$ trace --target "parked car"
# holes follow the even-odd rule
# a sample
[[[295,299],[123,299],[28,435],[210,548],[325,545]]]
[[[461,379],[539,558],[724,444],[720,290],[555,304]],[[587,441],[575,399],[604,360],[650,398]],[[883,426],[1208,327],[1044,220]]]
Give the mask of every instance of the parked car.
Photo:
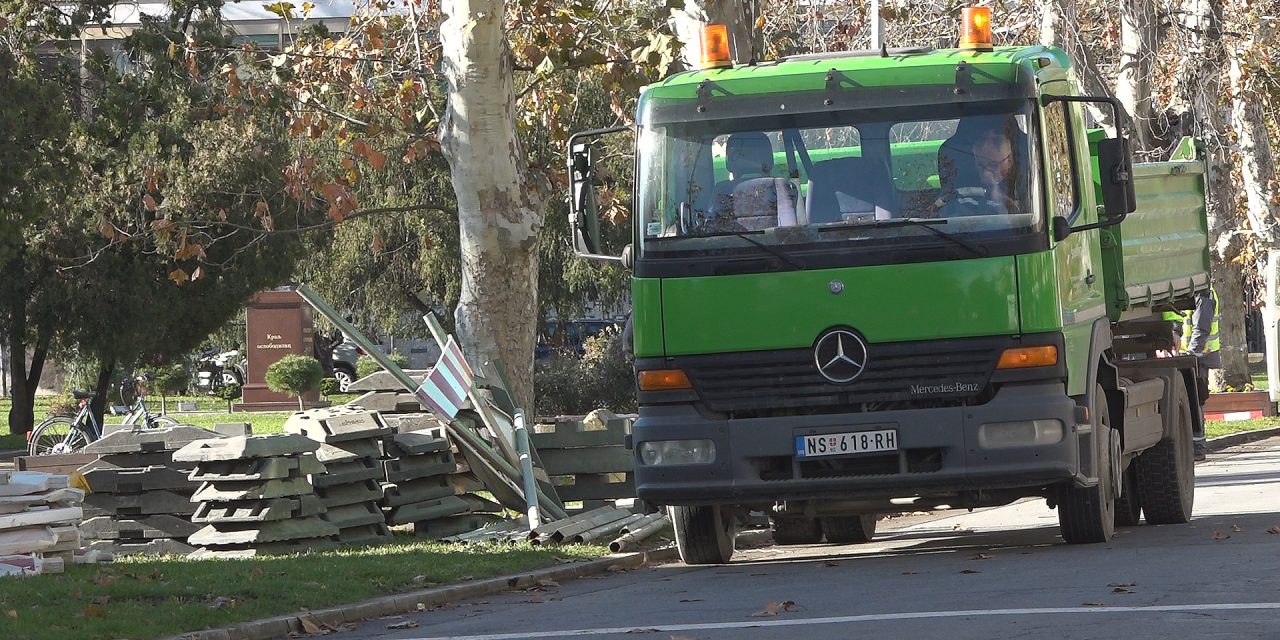
[[[207,349],[201,353],[196,362],[195,373],[193,381],[198,391],[212,393],[220,387],[233,384],[243,386],[246,378],[247,362],[245,357],[237,350],[219,352],[215,349]]]
[[[562,321],[550,320],[546,322],[544,330],[538,337],[535,347],[535,360],[550,357],[554,350],[570,350],[578,354],[583,353],[586,340],[599,334],[611,327],[618,331],[622,330],[622,322],[615,320],[591,319]]]

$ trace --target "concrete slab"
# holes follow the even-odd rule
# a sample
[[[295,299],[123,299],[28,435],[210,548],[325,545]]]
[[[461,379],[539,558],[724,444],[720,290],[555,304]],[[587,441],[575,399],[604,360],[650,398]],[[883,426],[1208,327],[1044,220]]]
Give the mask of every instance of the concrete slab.
[[[54,508],[0,515],[0,530],[14,529],[38,525],[43,525],[79,522],[83,516],[82,508],[78,506]]]
[[[5,482],[0,483],[0,497],[17,496],[43,492],[50,489],[51,474],[31,471],[23,472],[6,472]]]
[[[406,457],[450,450],[451,444],[441,429],[426,429],[414,431],[397,433],[387,437],[383,441],[383,452],[386,457]]]
[[[416,536],[438,539],[469,532],[503,521],[503,518],[495,514],[476,513],[452,516],[414,523],[414,530]]]
[[[380,480],[383,476],[383,467],[371,458],[360,458],[351,461],[327,464],[325,474],[315,474],[310,476],[312,484],[318,488],[357,483],[366,480]]]
[[[259,481],[228,481],[204,482],[190,500],[196,502],[226,502],[277,498],[314,494],[313,486],[306,478],[290,478]]]
[[[121,494],[93,493],[86,495],[83,508],[85,517],[93,517],[101,515],[134,516],[141,516],[165,514],[182,515],[193,514],[196,506],[187,495],[171,491],[150,491],[136,494]]]
[[[433,434],[437,437],[446,437],[446,425],[442,424],[436,417],[420,407],[409,413],[382,414],[383,421],[395,429],[397,433],[422,432]]]
[[[95,468],[80,472],[93,493],[136,493],[155,490],[190,490],[196,487],[183,471],[163,466],[152,466],[141,468]]]
[[[376,480],[365,480],[357,483],[316,488],[316,493],[322,503],[327,507],[334,507],[365,502],[380,502],[383,498],[383,488]]]
[[[392,483],[384,483],[382,487],[384,496],[381,503],[388,507],[394,507],[437,499],[458,494],[449,477],[444,475]]]
[[[151,466],[169,466],[176,469],[189,470],[195,466],[190,463],[174,464],[171,451],[161,451],[146,453],[116,453],[102,455],[95,461],[81,467],[81,471],[93,468],[141,468]]]
[[[236,545],[257,545],[262,543],[330,537],[338,535],[338,527],[319,516],[309,516],[303,518],[255,523],[216,523],[207,525],[189,537],[188,543],[194,546],[213,547]]]
[[[108,552],[119,556],[130,555],[161,556],[171,555],[180,556],[185,556],[194,552],[195,548],[181,541],[170,539],[158,539],[145,541],[103,540],[90,543],[86,548],[90,550]]]
[[[189,474],[190,481],[250,481],[294,478],[325,472],[325,465],[320,463],[311,453],[296,457],[254,458],[239,460],[209,461],[197,463],[197,468]]]
[[[282,498],[215,503],[206,502],[199,505],[191,518],[192,522],[203,524],[217,522],[240,523],[263,522],[305,517],[324,513],[327,509],[316,495],[304,495],[292,498]]]
[[[24,511],[33,506],[53,505],[58,506],[76,506],[82,503],[85,495],[83,490],[75,488],[62,488],[26,495],[0,497],[0,510],[7,508],[13,508],[12,512]]]
[[[387,543],[394,536],[389,528],[383,523],[370,524],[340,529],[339,534],[339,539],[344,546],[356,546]]]
[[[115,540],[123,539],[144,540],[166,538],[185,539],[201,527],[186,518],[170,515],[156,515],[138,518],[119,518],[108,516],[99,516],[86,520],[80,524],[80,532],[85,538]]]
[[[403,387],[395,376],[385,371],[377,371],[356,381],[349,386],[349,392],[384,391],[401,391]],[[424,381],[430,370],[405,370],[404,373],[419,383]]]
[[[384,423],[376,412],[348,404],[293,413],[287,420],[284,427],[286,433],[303,435],[318,442],[331,443],[361,439],[376,438],[391,434],[393,430]]]
[[[388,482],[399,482],[434,476],[442,476],[450,474],[456,470],[456,462],[452,453],[446,449],[428,454],[418,455],[383,461],[385,477]]]
[[[322,444],[315,454],[317,459],[323,463],[347,462],[359,458],[377,458],[381,457],[381,450],[376,439],[360,439],[331,444]]]
[[[122,430],[106,435],[85,447],[82,451],[89,454],[129,453],[141,453],[181,449],[192,442],[222,437],[213,432],[189,425],[178,425],[159,429],[140,429]]]
[[[174,460],[180,462],[192,462],[221,461],[288,456],[313,452],[320,447],[317,443],[303,436],[292,434],[271,434],[273,435],[247,436],[193,442],[174,453]]]
[[[221,423],[215,424],[213,428],[214,432],[227,437],[253,436],[251,423],[245,422],[236,422],[234,423]]]
[[[265,556],[315,552],[336,549],[341,545],[335,539],[330,537],[323,537],[301,540],[294,540],[257,544],[252,547],[238,546],[208,547],[196,550],[189,557],[193,559],[241,559]]]
[[[375,503],[365,502],[361,503],[340,506],[329,509],[323,517],[340,529],[355,527],[372,524],[384,524],[384,517],[382,512]]]
[[[372,391],[347,403],[348,406],[357,406],[372,411],[376,411],[385,416],[390,414],[410,412],[418,412],[422,410],[422,406],[412,394],[407,392],[381,391]]]
[[[29,553],[41,551],[54,546],[57,542],[57,536],[51,527],[43,525],[17,528],[0,531],[0,555],[7,555]]]
[[[386,511],[386,522],[391,525],[400,525],[426,521],[470,512],[472,505],[465,499],[455,496],[449,496],[439,499],[399,506]]]

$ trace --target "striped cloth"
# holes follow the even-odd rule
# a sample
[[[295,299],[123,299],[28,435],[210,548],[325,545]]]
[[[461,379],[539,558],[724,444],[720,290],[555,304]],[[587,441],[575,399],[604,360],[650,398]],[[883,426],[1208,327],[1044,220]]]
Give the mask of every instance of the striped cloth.
[[[473,381],[473,374],[454,339],[450,336],[439,360],[415,393],[420,402],[439,418],[447,422],[452,420],[466,400]]]

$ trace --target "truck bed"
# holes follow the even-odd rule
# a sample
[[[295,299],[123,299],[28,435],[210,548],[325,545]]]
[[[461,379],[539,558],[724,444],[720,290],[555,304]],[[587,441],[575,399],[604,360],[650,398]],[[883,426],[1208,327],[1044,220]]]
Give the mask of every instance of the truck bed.
[[[1134,177],[1137,207],[1120,225],[1103,230],[1102,242],[1104,265],[1108,273],[1108,311],[1113,320],[1147,314],[1168,306],[1190,309],[1193,293],[1209,288],[1210,265],[1205,196],[1206,169],[1204,161],[1196,156],[1194,141],[1188,138],[1180,144],[1171,161],[1134,164]]]

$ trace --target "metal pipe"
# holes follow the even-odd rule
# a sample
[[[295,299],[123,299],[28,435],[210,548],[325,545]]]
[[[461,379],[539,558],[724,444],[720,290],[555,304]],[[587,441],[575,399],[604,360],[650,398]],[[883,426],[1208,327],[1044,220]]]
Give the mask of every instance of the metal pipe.
[[[644,527],[632,532],[619,537],[610,543],[609,547],[611,552],[616,553],[631,549],[638,543],[651,536],[670,525],[669,521],[664,514],[660,518],[653,520]]]
[[[523,479],[524,495],[526,499],[529,530],[532,531],[540,525],[540,517],[537,497],[538,489],[530,454],[530,443],[523,412],[517,408],[513,422],[513,426],[516,443],[516,448],[519,458]]]
[[[642,514],[634,514],[619,520],[607,523],[586,531],[570,536],[566,541],[570,543],[582,543],[590,541],[606,535],[618,532],[624,527],[644,517]]]
[[[556,530],[550,537],[551,542],[560,543],[573,536],[596,527],[627,517],[627,513],[617,509],[613,509],[607,512],[602,511],[598,515],[579,521]]]

